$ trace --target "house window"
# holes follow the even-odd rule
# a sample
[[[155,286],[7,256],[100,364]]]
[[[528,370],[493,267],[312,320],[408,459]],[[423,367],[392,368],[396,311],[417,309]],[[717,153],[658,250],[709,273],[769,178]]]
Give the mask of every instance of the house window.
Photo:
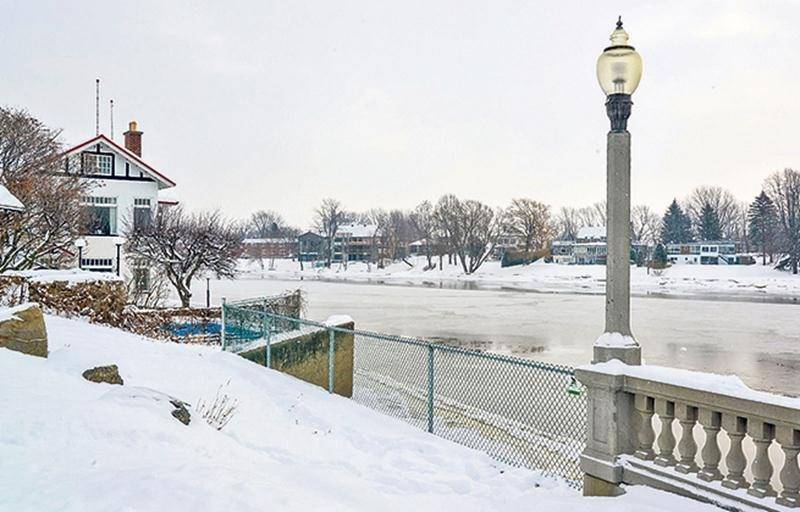
[[[113,155],[108,154],[92,153],[87,152],[83,154],[83,170],[85,174],[112,175],[113,165]]]
[[[87,235],[94,235],[105,236],[117,234],[117,199],[114,197],[90,197],[83,198],[83,203],[88,209],[88,218]]]
[[[134,229],[136,230],[148,227],[152,222],[152,217],[151,202],[149,198],[134,198]]]

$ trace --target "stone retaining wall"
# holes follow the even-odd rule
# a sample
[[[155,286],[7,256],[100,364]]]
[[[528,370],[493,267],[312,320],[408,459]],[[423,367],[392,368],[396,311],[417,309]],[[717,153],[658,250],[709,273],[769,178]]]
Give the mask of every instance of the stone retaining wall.
[[[0,304],[11,307],[26,302],[37,302],[44,311],[65,316],[82,316],[94,322],[117,326],[121,325],[123,313],[127,302],[127,292],[123,281],[103,275],[95,279],[89,272],[73,271],[33,271],[4,274],[0,276]]]
[[[281,335],[281,340],[271,344],[271,367],[275,369],[326,389],[328,388],[328,370],[329,330],[322,328],[311,331],[298,331],[294,337],[291,331]],[[353,372],[354,340],[352,332],[335,331],[334,339],[334,393],[350,398],[353,390]],[[239,355],[260,365],[265,365],[266,351],[265,345],[238,353]],[[354,321],[338,323],[334,326],[351,331],[354,329]]]

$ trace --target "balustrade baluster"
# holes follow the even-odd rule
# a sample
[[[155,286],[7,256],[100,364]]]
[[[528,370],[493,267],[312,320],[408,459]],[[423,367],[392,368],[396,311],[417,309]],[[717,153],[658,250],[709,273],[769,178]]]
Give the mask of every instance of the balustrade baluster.
[[[747,492],[751,495],[762,498],[769,496],[774,496],[777,494],[770,482],[773,472],[773,468],[772,463],[769,458],[768,450],[774,438],[775,430],[774,425],[767,423],[763,421],[750,419],[748,422],[748,433],[752,438],[756,447],[756,454],[751,466],[754,480]]]
[[[750,485],[746,480],[743,474],[747,464],[747,461],[742,448],[742,442],[746,434],[747,428],[747,422],[746,418],[728,414],[724,414],[722,420],[722,425],[730,440],[730,447],[725,460],[728,471],[728,473],[722,483],[723,486],[730,489],[746,488]]]
[[[718,436],[721,426],[721,414],[708,409],[701,409],[699,412],[699,420],[705,432],[705,440],[701,452],[701,456],[703,463],[703,467],[698,474],[698,478],[705,481],[713,481],[722,480],[723,477],[719,469],[719,463],[721,459],[721,452],[718,443]]]
[[[783,450],[785,457],[785,462],[779,474],[783,489],[776,501],[778,504],[793,508],[800,508],[800,467],[798,464],[798,456],[800,453],[800,430],[785,426],[779,426],[777,429],[777,440]]]
[[[675,416],[675,406],[674,402],[657,399],[655,405],[655,409],[661,423],[661,430],[658,437],[657,442],[659,449],[659,453],[654,462],[660,466],[672,466],[676,464],[674,453],[676,442],[672,427]]]
[[[652,419],[654,412],[654,399],[645,395],[636,394],[634,398],[634,407],[637,413],[638,418],[637,433],[637,449],[634,454],[635,457],[645,460],[651,460],[655,458],[655,453],[653,449],[653,444],[655,440],[655,433],[652,424]]]
[[[684,403],[678,403],[675,408],[677,417],[681,427],[681,437],[678,446],[678,450],[680,458],[679,462],[676,467],[676,471],[687,474],[697,472],[698,468],[695,459],[697,452],[697,445],[693,433],[693,429],[697,420],[698,412],[697,408]]]

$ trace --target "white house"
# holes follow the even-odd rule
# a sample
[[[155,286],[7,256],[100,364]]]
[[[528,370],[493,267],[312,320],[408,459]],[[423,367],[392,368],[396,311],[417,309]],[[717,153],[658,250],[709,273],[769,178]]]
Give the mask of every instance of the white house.
[[[606,264],[607,254],[607,235],[605,226],[588,226],[579,228],[574,240],[561,240],[552,242],[551,251],[553,262],[561,264]],[[638,253],[648,248],[647,244],[632,240],[631,245],[632,249]]]
[[[606,236],[606,228],[603,226],[589,226],[579,228],[575,240],[561,240],[552,242],[551,251],[554,262],[560,264],[605,264],[607,247]]]
[[[175,183],[142,159],[142,132],[138,130],[136,122],[132,121],[124,135],[124,147],[101,134],[69,149],[63,155],[63,173],[75,174],[94,185],[82,203],[89,209],[89,223],[82,238],[86,246],[79,249],[79,266],[86,270],[129,273],[123,253],[118,261],[118,248],[124,241],[125,227],[136,227],[150,223],[159,205],[159,191],[173,187]],[[142,287],[149,281],[147,268],[134,266],[131,272]]]
[[[379,227],[373,224],[363,224],[354,223],[339,226],[334,240],[333,249],[333,261],[341,262],[345,260],[350,261],[361,261],[370,260],[380,255],[381,245],[380,235],[381,235]]]
[[[734,264],[751,264],[756,261],[750,256],[745,254],[739,254],[741,243],[734,241],[699,241],[686,243],[669,243],[666,247],[669,262],[673,264],[729,265]]]

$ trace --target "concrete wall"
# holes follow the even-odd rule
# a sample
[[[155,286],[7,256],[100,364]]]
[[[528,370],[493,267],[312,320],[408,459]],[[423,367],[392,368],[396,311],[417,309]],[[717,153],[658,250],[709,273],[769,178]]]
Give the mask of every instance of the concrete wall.
[[[271,367],[275,369],[326,389],[328,388],[328,350],[329,335],[328,330],[320,328],[311,332],[298,332],[297,336],[292,337],[291,332],[283,334],[281,341],[271,343]],[[334,364],[334,393],[351,398],[353,387],[353,369],[354,341],[352,333],[336,332],[334,345],[335,349]],[[266,351],[264,346],[239,353],[242,357],[261,365],[265,364]],[[351,330],[355,327],[351,321],[335,325],[341,328]]]

